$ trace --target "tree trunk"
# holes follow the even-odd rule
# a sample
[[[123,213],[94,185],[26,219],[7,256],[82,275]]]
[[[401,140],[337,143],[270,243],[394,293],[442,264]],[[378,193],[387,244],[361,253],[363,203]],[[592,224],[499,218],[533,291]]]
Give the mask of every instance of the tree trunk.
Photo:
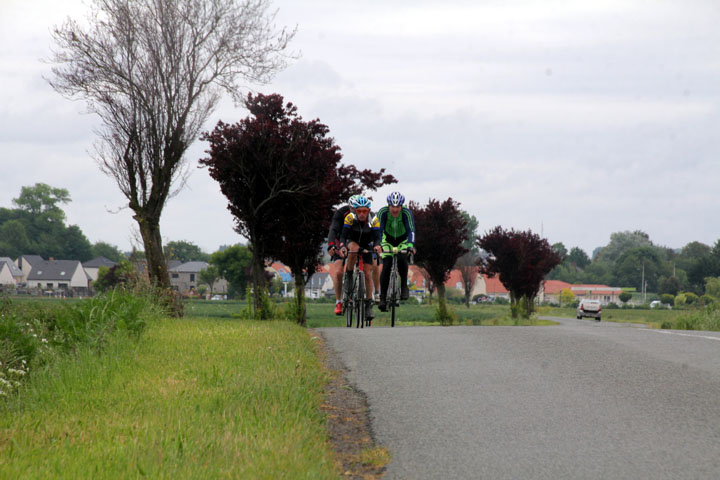
[[[147,263],[147,269],[150,282],[154,287],[162,289],[169,289],[171,285],[168,271],[162,247],[162,239],[159,224],[159,219],[148,218],[140,213],[136,213],[133,218],[137,221],[143,241]]]
[[[511,315],[514,320],[518,317],[519,304],[519,300],[514,292],[510,291],[510,295]]]
[[[302,326],[306,326],[306,304],[305,299],[304,288],[305,284],[302,275],[295,275],[295,307],[294,312],[295,316],[295,320],[298,324]]]
[[[258,251],[253,244],[251,248],[253,256],[252,261],[253,293],[253,304],[256,319],[268,319],[270,316],[270,312],[266,311],[266,306],[267,291],[265,273],[265,261],[263,253]]]

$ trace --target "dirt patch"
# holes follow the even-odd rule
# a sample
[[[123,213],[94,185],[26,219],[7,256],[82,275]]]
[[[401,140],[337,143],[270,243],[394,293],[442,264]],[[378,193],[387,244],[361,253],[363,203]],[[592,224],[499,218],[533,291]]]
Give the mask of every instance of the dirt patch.
[[[318,350],[332,377],[325,389],[325,399],[322,409],[327,413],[327,422],[330,440],[341,466],[341,471],[345,478],[364,480],[381,479],[385,472],[386,466],[390,459],[388,450],[376,444],[372,432],[368,415],[368,405],[365,395],[348,382],[346,376],[347,369],[337,353],[326,346],[325,340],[319,332],[313,330],[313,336],[318,337]]]

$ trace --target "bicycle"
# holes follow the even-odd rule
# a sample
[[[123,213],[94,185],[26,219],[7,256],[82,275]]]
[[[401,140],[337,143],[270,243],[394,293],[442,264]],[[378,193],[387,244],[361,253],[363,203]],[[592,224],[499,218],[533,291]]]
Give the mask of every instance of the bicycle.
[[[390,273],[390,279],[387,293],[386,300],[391,312],[391,327],[394,327],[396,316],[396,307],[399,307],[399,302],[401,294],[401,289],[397,264],[397,257],[399,253],[410,254],[408,258],[408,263],[413,264],[412,252],[407,249],[400,249],[397,247],[393,247],[390,250],[386,249],[382,250],[387,253],[392,253],[392,261]]]
[[[343,306],[346,316],[346,327],[352,327],[353,313],[355,313],[356,321],[356,328],[362,328],[372,325],[366,316],[365,299],[365,282],[363,254],[371,252],[367,250],[347,252],[349,253],[357,253],[355,270],[353,271],[351,293],[345,294],[343,300]]]

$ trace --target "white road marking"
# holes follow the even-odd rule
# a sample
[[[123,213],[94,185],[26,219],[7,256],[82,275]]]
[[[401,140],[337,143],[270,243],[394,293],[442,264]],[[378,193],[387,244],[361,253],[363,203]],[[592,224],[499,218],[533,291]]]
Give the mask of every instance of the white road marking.
[[[690,337],[699,338],[709,339],[711,340],[720,341],[720,337],[709,336],[705,335],[697,335],[681,333],[661,330],[646,329],[642,331],[644,331],[664,334]]]

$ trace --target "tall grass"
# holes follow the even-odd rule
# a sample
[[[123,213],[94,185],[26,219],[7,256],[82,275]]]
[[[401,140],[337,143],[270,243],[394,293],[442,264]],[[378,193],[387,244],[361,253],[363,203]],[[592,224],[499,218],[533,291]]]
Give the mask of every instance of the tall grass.
[[[59,356],[73,354],[80,348],[91,348],[99,352],[112,336],[119,332],[138,338],[149,318],[159,315],[161,311],[149,296],[137,296],[123,290],[116,290],[104,295],[78,302],[66,303],[31,302],[27,301],[15,302],[5,298],[0,303],[0,380],[0,396],[6,396],[16,390],[29,376],[30,371],[43,367],[54,362]]]
[[[128,335],[116,335],[109,339],[101,356],[91,347],[79,348],[74,357],[66,356],[34,376],[20,392],[0,409],[0,478],[269,478],[317,479],[338,478],[320,406],[327,373],[319,364],[313,340],[304,329],[287,322],[187,318],[152,321],[139,341]]]
[[[686,330],[720,331],[720,306],[715,304],[711,304],[703,308],[685,312],[677,317],[676,321],[672,323],[664,323],[661,328],[668,328]]]

